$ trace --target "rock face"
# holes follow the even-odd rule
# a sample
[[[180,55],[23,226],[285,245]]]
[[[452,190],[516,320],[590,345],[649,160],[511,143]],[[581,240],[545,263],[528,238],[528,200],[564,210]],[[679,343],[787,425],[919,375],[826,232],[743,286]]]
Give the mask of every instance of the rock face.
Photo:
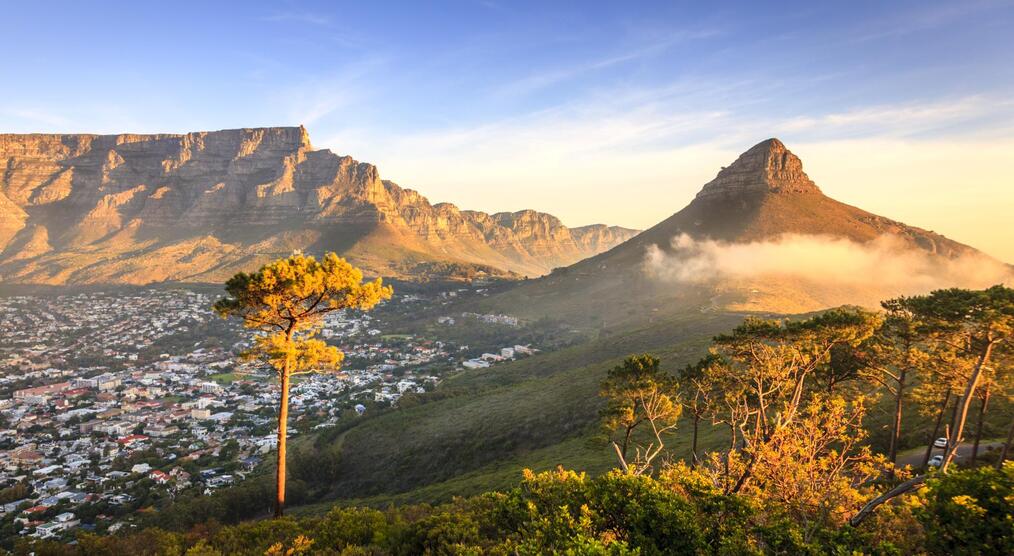
[[[602,226],[568,229],[553,216],[533,211],[490,214],[461,210],[447,203],[432,205],[421,194],[381,179],[375,166],[324,150],[315,150],[304,127],[227,130],[176,135],[0,135],[0,279],[7,282],[64,283],[144,283],[167,280],[216,281],[234,272],[301,248],[310,252],[337,250],[373,274],[408,277],[421,273],[501,271],[538,275],[605,250],[633,236],[637,231]]]
[[[789,192],[807,194],[821,194],[820,190],[803,170],[801,160],[787,149],[779,139],[771,138],[756,145],[738,157],[733,164],[721,170],[715,179],[704,185],[696,198],[732,198],[746,194]]]

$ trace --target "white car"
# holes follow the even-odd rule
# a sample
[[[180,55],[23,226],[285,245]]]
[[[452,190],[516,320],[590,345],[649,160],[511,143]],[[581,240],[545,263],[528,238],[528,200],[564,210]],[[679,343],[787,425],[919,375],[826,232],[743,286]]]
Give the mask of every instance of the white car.
[[[934,441],[934,447],[941,448],[946,448],[948,445],[948,439],[945,437],[940,437]]]
[[[943,455],[936,455],[929,460],[928,465],[932,467],[939,467],[942,465],[944,457]]]

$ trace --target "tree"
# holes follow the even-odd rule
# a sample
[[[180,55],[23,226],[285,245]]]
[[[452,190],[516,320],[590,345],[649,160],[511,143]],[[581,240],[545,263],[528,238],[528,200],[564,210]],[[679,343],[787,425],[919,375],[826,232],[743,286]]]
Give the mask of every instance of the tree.
[[[997,400],[993,403],[1009,404],[1014,393],[1011,389],[1011,371],[1014,366],[1014,350],[1009,349],[999,351],[994,357],[994,363],[987,368],[983,376],[982,382],[975,394],[980,400],[971,460],[972,463],[976,462],[979,452],[980,444],[983,436],[986,413],[992,400]]]
[[[730,430],[730,452],[724,459],[725,465],[723,481],[727,493],[734,494],[743,489],[751,479],[756,466],[771,461],[769,448],[776,447],[792,434],[802,408],[806,407],[811,394],[807,381],[819,367],[829,364],[832,351],[839,346],[855,347],[870,337],[880,324],[879,316],[861,309],[839,308],[806,320],[783,322],[750,318],[731,333],[716,338],[711,351],[723,362],[714,366],[713,378],[716,392],[721,392],[721,409],[715,411],[714,422],[726,424]]]
[[[995,351],[1009,348],[1014,331],[1014,290],[1003,286],[996,286],[980,291],[957,289],[937,290],[926,296],[903,298],[901,303],[919,317],[923,323],[922,327],[931,340],[943,350],[953,352],[959,361],[963,361],[970,369],[952,424],[947,451],[940,469],[945,472],[955,455],[958,446],[962,440],[970,406],[975,393],[988,369]]]
[[[870,482],[882,473],[886,459],[873,453],[865,443],[867,433],[862,424],[866,413],[866,400],[861,396],[847,402],[842,396],[816,391],[807,397],[793,422],[777,428],[768,440],[731,451],[722,458],[714,453],[704,467],[727,492],[733,484],[741,487],[732,493],[747,497],[784,513],[800,525],[807,539],[820,529],[841,527],[863,502]],[[749,481],[733,482],[743,477],[749,465]]]
[[[964,470],[930,479],[918,516],[925,529],[928,547],[933,553],[958,555],[969,554],[1014,554],[1014,521],[1011,517],[1012,503],[1014,499],[1014,464],[1008,464],[998,469],[987,467]]]
[[[391,288],[383,285],[381,279],[364,283],[362,272],[334,253],[329,253],[319,262],[312,257],[297,253],[264,266],[254,274],[240,273],[228,280],[225,286],[228,296],[217,301],[213,308],[223,318],[240,317],[245,327],[259,332],[252,347],[243,357],[262,360],[275,370],[280,384],[275,516],[282,516],[285,499],[285,472],[288,405],[290,381],[293,376],[339,368],[344,356],[338,349],[314,338],[328,313],[349,309],[368,310],[384,299],[389,299],[393,292]]]
[[[661,369],[659,358],[646,354],[627,358],[622,365],[610,370],[600,389],[600,395],[608,399],[606,407],[602,412],[603,425],[611,435],[619,431],[622,435],[621,443],[611,440],[623,471],[638,475],[650,470],[652,462],[665,449],[664,437],[674,431],[681,412],[677,384],[673,377]],[[633,435],[643,424],[651,430],[651,439],[647,445],[636,444]],[[636,451],[634,459],[628,461],[628,450],[633,445]]]
[[[680,399],[683,406],[692,416],[692,431],[690,468],[694,469],[700,461],[698,450],[699,423],[712,413],[712,401],[716,395],[714,391],[712,378],[713,372],[713,367],[720,363],[720,359],[712,353],[693,364],[688,365],[680,372],[677,380],[681,392]]]
[[[1014,420],[1012,420],[1011,424],[1010,424],[1005,442],[1003,444],[996,466],[997,469],[1001,469],[1005,462],[1011,449],[1012,443],[1014,443]]]
[[[888,453],[888,458],[892,464],[896,463],[902,427],[902,414],[904,403],[914,380],[928,369],[930,358],[921,344],[923,337],[916,328],[918,324],[911,311],[904,308],[898,300],[890,300],[882,303],[886,315],[881,326],[873,336],[859,348],[859,357],[863,376],[870,381],[883,387],[893,399],[893,414]]]
[[[940,467],[940,473],[946,473],[963,438],[964,430],[973,396],[990,364],[994,352],[1009,349],[1014,333],[1014,289],[999,285],[983,290],[967,290],[955,288],[935,291],[928,295],[898,299],[900,305],[914,314],[921,321],[920,330],[927,338],[932,347],[952,357],[954,362],[968,370],[963,391],[956,404],[944,459]],[[896,497],[922,487],[928,476],[923,474],[912,478],[868,502],[850,521],[853,526],[857,525],[879,506]]]

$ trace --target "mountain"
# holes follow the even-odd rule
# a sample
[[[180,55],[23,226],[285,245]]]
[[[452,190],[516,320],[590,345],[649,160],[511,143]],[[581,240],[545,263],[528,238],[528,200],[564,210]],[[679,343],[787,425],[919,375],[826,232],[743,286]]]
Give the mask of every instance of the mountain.
[[[238,270],[249,269],[298,248],[310,252],[336,250],[373,275],[405,277],[516,273],[535,276],[601,252],[633,236],[637,231],[599,225],[569,229],[552,215],[531,211],[492,214],[461,210],[449,203],[432,204],[418,192],[381,179],[376,166],[313,147],[303,126],[198,132],[181,135],[60,135],[54,134],[0,135],[0,281],[57,284],[102,283],[145,283],[163,281],[219,281]]]
[[[881,299],[948,286],[984,286],[1011,279],[1011,268],[968,246],[934,233],[861,210],[826,196],[803,170],[802,161],[777,139],[768,139],[747,150],[703,187],[689,205],[653,227],[610,250],[523,285],[489,302],[504,307],[523,307],[522,314],[572,315],[587,323],[613,323],[647,318],[656,313],[690,309],[705,311],[723,309],[752,312],[799,313],[842,304],[876,305]]]
[[[449,376],[428,403],[410,405],[364,420],[340,433],[340,440],[320,443],[311,470],[328,460],[339,470],[323,486],[327,498],[349,498],[374,504],[439,500],[512,484],[522,469],[548,470],[560,465],[598,474],[616,465],[601,437],[598,390],[609,369],[631,353],[651,353],[661,358],[666,369],[678,369],[705,354],[710,338],[742,322],[743,313],[795,313],[846,303],[871,304],[898,293],[894,279],[882,288],[875,284],[882,277],[868,267],[856,272],[873,274],[872,280],[841,280],[821,253],[795,251],[810,241],[825,251],[844,251],[853,267],[869,261],[887,268],[897,258],[903,267],[972,261],[997,265],[974,250],[942,236],[869,213],[826,197],[805,173],[800,160],[774,139],[757,144],[717,174],[685,208],[648,230],[607,251],[537,279],[520,282],[490,296],[439,309],[443,315],[458,311],[500,311],[534,320],[545,315],[566,330],[584,332],[589,340],[529,358]],[[704,425],[699,439],[704,451],[728,444],[726,430]],[[785,268],[770,265],[770,259],[786,254],[791,255]],[[816,273],[792,273],[793,267],[818,267]],[[674,449],[687,450],[686,436]],[[759,268],[763,273],[732,272]],[[300,478],[312,483],[315,472]],[[418,322],[436,320],[430,314]]]

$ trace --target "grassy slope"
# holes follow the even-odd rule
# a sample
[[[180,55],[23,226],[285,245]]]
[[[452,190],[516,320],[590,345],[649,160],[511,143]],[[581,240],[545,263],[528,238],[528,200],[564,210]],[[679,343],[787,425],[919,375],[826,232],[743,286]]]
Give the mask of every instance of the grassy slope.
[[[597,414],[600,404],[596,390],[606,371],[628,354],[648,351],[658,354],[670,369],[688,363],[702,355],[711,336],[734,325],[740,317],[728,315],[694,315],[603,338],[577,346],[478,371],[463,373],[445,382],[442,389],[458,391],[459,395],[367,419],[343,435],[341,444],[320,447],[340,459],[339,473],[328,498],[380,505],[393,501],[433,501],[515,484],[523,468],[545,469],[560,465],[599,473],[612,465],[611,456],[602,443],[595,444]]]
[[[725,314],[687,316],[489,369],[462,373],[446,381],[442,387],[457,394],[448,398],[383,414],[365,421],[341,435],[341,441],[317,447],[339,459],[338,479],[328,484],[324,501],[301,509],[305,513],[322,512],[336,503],[382,506],[392,503],[439,502],[458,496],[515,486],[524,467],[542,471],[559,466],[599,474],[616,465],[595,424],[600,403],[596,390],[606,371],[630,353],[651,352],[661,357],[665,366],[674,369],[696,359],[704,352],[711,337],[736,325],[742,316]],[[933,419],[907,407],[902,449],[920,445],[928,435]],[[886,448],[891,401],[882,398],[866,421],[876,448]],[[701,424],[700,449],[719,448],[726,440],[726,430]],[[670,445],[676,458],[689,454],[690,423],[685,421]],[[985,436],[1001,434],[1008,403],[991,410]]]

